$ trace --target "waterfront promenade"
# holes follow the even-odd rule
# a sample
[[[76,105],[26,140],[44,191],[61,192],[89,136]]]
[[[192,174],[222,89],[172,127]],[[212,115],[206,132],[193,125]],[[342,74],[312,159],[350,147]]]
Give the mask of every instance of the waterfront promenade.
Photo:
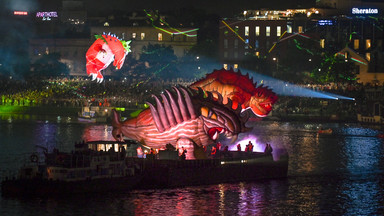
[[[177,85],[187,86],[197,80],[164,80],[150,81],[124,80],[112,80],[106,79],[104,83],[100,84],[90,81],[89,79],[80,77],[71,79],[63,78],[44,80],[26,81],[22,81],[6,79],[0,80],[0,113],[25,113],[32,114],[75,115],[85,106],[124,107],[126,110],[133,111],[144,108],[145,101],[150,101],[153,94],[160,94],[163,90],[171,87]],[[306,118],[320,120],[341,120],[352,121],[356,118],[359,102],[363,100],[365,86],[359,85],[336,84],[335,83],[324,85],[297,85],[315,91],[322,91],[345,96],[347,97],[356,98],[356,101],[340,100],[335,100],[305,97],[285,96],[278,95],[279,99],[275,105],[271,116],[285,120]]]

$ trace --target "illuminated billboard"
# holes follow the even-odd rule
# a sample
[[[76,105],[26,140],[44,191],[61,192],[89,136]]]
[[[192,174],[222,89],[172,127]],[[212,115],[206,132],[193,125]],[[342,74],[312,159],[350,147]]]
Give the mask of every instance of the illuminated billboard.
[[[13,15],[14,13],[14,15],[27,16],[28,14],[28,12],[26,11],[14,11]]]
[[[352,8],[352,14],[359,15],[372,15],[380,13],[378,12],[380,11],[376,8]]]
[[[38,12],[36,13],[36,17],[41,18],[43,19],[41,20],[51,20],[53,18],[57,18],[58,16],[57,12],[56,11],[52,11],[50,12]]]

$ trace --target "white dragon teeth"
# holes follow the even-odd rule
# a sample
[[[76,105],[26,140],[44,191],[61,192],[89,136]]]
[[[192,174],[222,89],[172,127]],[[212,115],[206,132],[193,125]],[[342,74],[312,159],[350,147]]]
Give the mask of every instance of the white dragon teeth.
[[[214,140],[216,140],[218,137],[218,132],[216,131],[212,138]]]

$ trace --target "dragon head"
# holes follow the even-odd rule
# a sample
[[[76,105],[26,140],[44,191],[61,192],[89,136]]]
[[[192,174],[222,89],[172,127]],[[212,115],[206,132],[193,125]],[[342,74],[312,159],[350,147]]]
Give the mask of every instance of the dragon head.
[[[253,113],[258,116],[261,117],[266,117],[271,111],[273,107],[273,104],[277,101],[278,97],[277,96],[273,91],[268,88],[261,85],[260,86],[256,88],[254,93],[251,97],[249,101],[249,106]]]
[[[249,116],[245,115],[241,116],[241,108],[239,105],[236,110],[232,108],[232,101],[229,99],[227,104],[223,104],[223,98],[219,93],[216,99],[211,92],[207,92],[206,95],[208,97],[202,97],[205,98],[194,102],[195,106],[198,106],[200,111],[200,116],[203,121],[203,126],[204,132],[208,135],[210,139],[214,140],[218,139],[220,134],[224,134],[226,138],[231,139],[233,143],[237,138],[237,134],[248,131],[248,128],[245,127],[245,123]],[[205,94],[202,89],[198,88],[200,97]]]

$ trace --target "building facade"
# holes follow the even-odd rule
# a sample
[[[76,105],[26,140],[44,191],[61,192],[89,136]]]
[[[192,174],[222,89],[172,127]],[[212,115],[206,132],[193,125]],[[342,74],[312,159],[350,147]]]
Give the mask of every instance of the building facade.
[[[290,51],[285,44],[295,39],[299,36],[310,43],[312,48],[325,52],[334,54],[341,53],[349,60],[353,61],[356,65],[356,69],[358,82],[365,83],[384,83],[383,45],[384,33],[383,34],[384,24],[382,10],[384,3],[378,4],[380,7],[361,6],[364,2],[355,5],[351,3],[349,8],[346,3],[340,4],[344,1],[334,1],[338,5],[344,5],[341,9],[328,7],[277,11],[258,10],[254,11],[244,11],[244,15],[235,19],[221,19],[219,26],[220,30],[219,43],[219,59],[225,64],[233,65],[235,67],[245,63],[247,55],[257,56],[268,59],[272,61],[278,61],[278,56],[290,55]],[[322,1],[324,6],[328,4],[326,1]]]
[[[174,50],[174,54],[178,57],[184,56],[188,49],[197,44],[197,29],[185,28],[181,28],[177,29],[178,31],[168,28],[163,28],[161,29],[150,26],[138,27],[139,26],[119,27],[114,27],[104,26],[102,27],[91,27],[91,35],[99,35],[104,33],[108,33],[115,34],[119,38],[126,40],[131,40],[131,54],[134,58],[139,59],[142,52],[144,46],[151,44],[155,45],[156,44],[167,46],[171,46]]]

